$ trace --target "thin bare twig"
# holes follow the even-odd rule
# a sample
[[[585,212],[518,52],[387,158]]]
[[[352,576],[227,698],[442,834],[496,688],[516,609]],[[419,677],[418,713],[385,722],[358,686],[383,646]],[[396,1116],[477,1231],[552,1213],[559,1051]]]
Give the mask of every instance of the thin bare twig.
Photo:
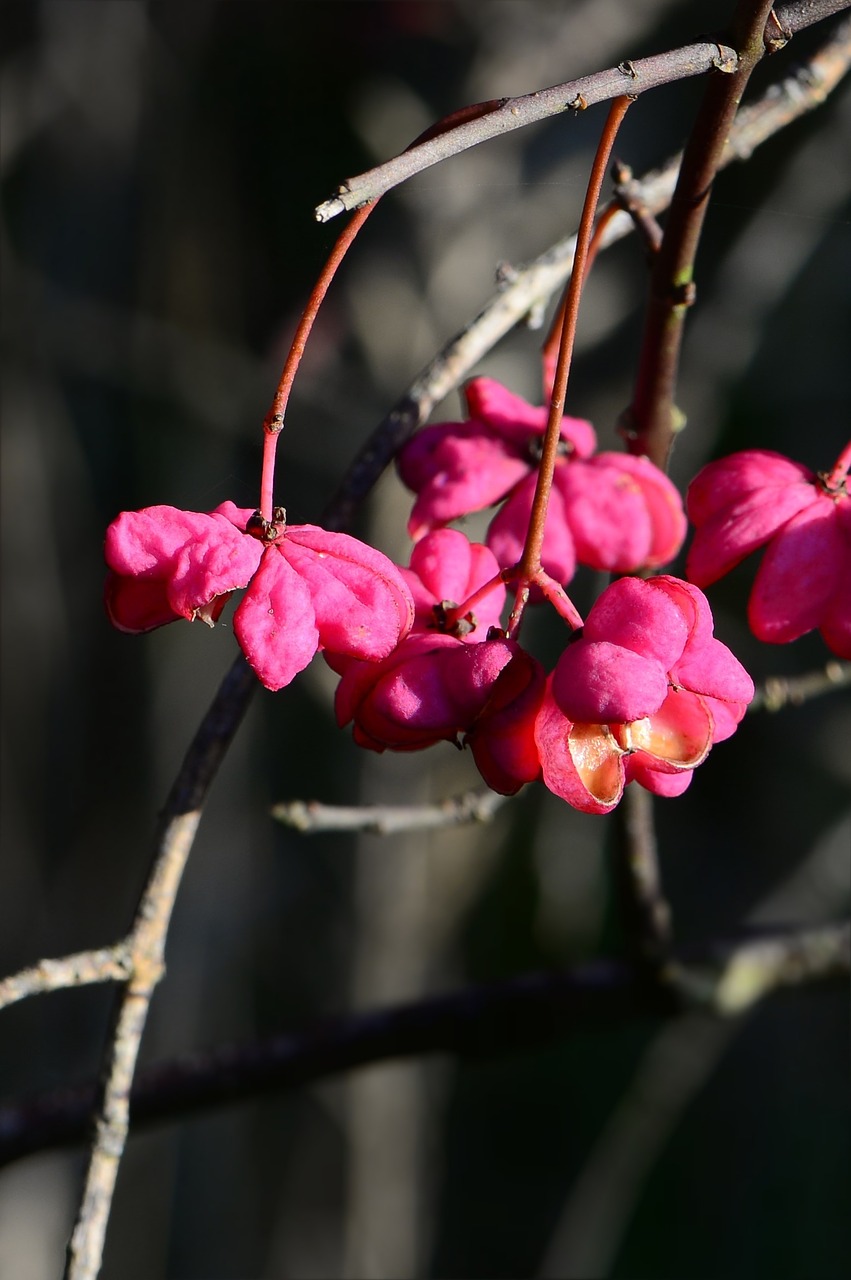
[[[366,172],[346,179],[331,198],[315,209],[316,220],[323,222],[380,196],[428,167],[492,138],[570,110],[577,111],[626,93],[635,96],[656,87],[715,70],[732,73],[738,69],[737,52],[729,46],[706,40],[644,59],[626,60],[616,67],[522,96],[502,100],[490,110],[411,147],[398,156]],[[781,47],[798,31],[850,6],[851,0],[799,0],[777,6],[765,34],[764,46],[770,53]]]
[[[486,790],[471,790],[434,804],[402,806],[333,806],[314,801],[295,800],[278,804],[270,811],[275,819],[299,831],[310,834],[329,831],[366,832],[381,835],[390,835],[410,831],[419,831],[477,822],[489,822],[508,797]]]
[[[572,268],[576,237],[571,235],[551,246],[526,267],[516,269],[465,328],[452,338],[424,369],[359,450],[322,518],[327,528],[346,528],[354,512],[403,443],[426,421],[436,404],[457,387],[475,366],[507,333],[563,286]],[[794,74],[771,86],[761,98],[741,109],[735,119],[721,158],[721,167],[750,156],[763,142],[810,110],[824,102],[851,66],[851,20],[840,23],[818,51]],[[679,155],[635,183],[644,207],[654,216],[664,211],[670,203],[680,165]],[[618,208],[607,222],[599,247],[609,247],[635,230],[630,215]]]
[[[130,1097],[134,1128],[262,1094],[301,1088],[332,1075],[377,1062],[425,1054],[494,1055],[563,1039],[590,1026],[620,1024],[649,1017],[675,1019],[696,1008],[724,1018],[742,1015],[783,987],[843,978],[849,973],[851,932],[844,922],[712,946],[702,955],[675,965],[664,979],[650,979],[646,970],[622,963],[592,963],[569,973],[536,972],[416,1002],[329,1020],[303,1032],[187,1055],[142,1071]],[[0,1108],[0,1166],[44,1148],[82,1141],[94,1094],[93,1085],[44,1093]]]
[[[163,946],[172,906],[206,792],[255,684],[240,658],[197,735],[166,809],[166,819],[157,848],[158,862],[127,944],[131,947],[133,973],[123,997],[114,1048],[110,1061],[85,1199],[72,1244],[68,1276],[96,1276],[116,1172],[127,1133],[127,1100],[150,998],[162,973]],[[561,286],[569,272],[573,250],[572,238],[551,249],[492,301],[465,332],[436,359],[391,416],[393,430],[407,434],[425,419],[436,401],[458,384],[464,375],[532,306]],[[847,54],[835,40],[805,74],[784,84],[795,88],[795,94],[773,89],[745,120],[743,111],[734,126],[723,162],[744,155],[790,120],[824,99],[847,67]],[[59,987],[59,969],[69,985],[76,985],[81,975],[94,974],[91,981],[116,980],[127,977],[99,959],[109,948],[44,964],[43,974],[49,973],[51,965],[60,966],[49,979],[36,977],[40,965],[8,980],[16,998]],[[657,213],[668,204],[676,165],[645,181],[646,206]],[[613,218],[606,244],[628,234],[631,225],[625,214],[621,222]],[[810,15],[823,16],[824,4],[793,5]],[[395,448],[387,453],[385,436],[378,437],[377,454],[386,453],[381,469]],[[84,1124],[95,1096],[93,1089],[88,1095],[79,1123]],[[332,516],[337,528],[345,523],[345,512],[339,504]],[[366,462],[375,477],[375,456]],[[368,451],[376,452],[375,436]]]
[[[735,72],[737,62],[735,50],[712,41],[703,41],[647,58],[623,62],[619,66],[518,97],[504,99],[489,111],[411,147],[395,158],[360,175],[346,179],[333,196],[315,209],[316,221],[325,222],[345,211],[363,205],[427,168],[478,144],[519,128],[570,110],[577,111],[624,94],[635,96],[650,89],[712,70]]]
[[[821,670],[790,677],[771,677],[758,689],[748,708],[749,713],[760,710],[775,712],[787,706],[797,706],[812,698],[851,686],[851,662],[831,661]]]
[[[165,943],[175,899],[198,826],[206,794],[245,711],[257,680],[241,654],[228,673],[195,735],[169,795],[161,819],[152,865],[127,942],[131,972],[118,1001],[114,1026],[106,1052],[93,1142],[83,1195],[67,1252],[66,1280],[94,1280],[99,1271],[116,1178],[129,1127],[129,1097],[139,1049],[152,996],[164,972]]]
[[[74,987],[111,981],[127,981],[131,971],[130,951],[127,940],[123,940],[110,947],[85,951],[55,959],[45,959],[30,967],[0,981],[0,1009],[32,995]]]

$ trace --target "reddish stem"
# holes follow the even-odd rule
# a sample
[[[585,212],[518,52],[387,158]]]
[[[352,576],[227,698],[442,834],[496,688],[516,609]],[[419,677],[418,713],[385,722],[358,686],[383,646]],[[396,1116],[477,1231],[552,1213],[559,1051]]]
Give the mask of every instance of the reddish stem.
[[[535,581],[541,570],[541,556],[549,497],[558,450],[563,409],[576,332],[580,299],[588,261],[595,214],[615,138],[632,99],[622,95],[612,102],[593,163],[577,235],[572,272],[565,302],[559,349],[550,401],[550,409],[524,550],[518,568],[518,578],[527,584]],[[523,609],[523,596],[529,593],[520,591],[509,626],[510,635],[518,629]]]
[[[730,43],[738,50],[738,68],[733,75],[716,76],[709,81],[684,153],[661,244],[654,260],[632,404],[624,416],[623,430],[630,453],[647,455],[659,468],[665,471],[674,436],[686,421],[674,403],[686,312],[695,299],[694,263],[712,188],[741,98],[754,67],[765,53],[765,26],[771,12],[771,0],[739,0],[733,17]]]
[[[563,330],[565,314],[570,283],[569,279],[552,322],[548,335],[542,347],[542,358],[544,369],[545,387],[551,387],[553,380],[548,373],[555,368]],[[595,224],[585,263],[583,285],[589,274],[603,241],[603,233],[613,218],[621,212],[620,205],[613,203],[605,208]]]
[[[293,382],[305,349],[306,343],[319,309],[340,263],[366,220],[377,204],[377,200],[356,210],[337,240],[311,293],[294,336],[271,408],[264,422],[264,443],[261,479],[260,514],[267,522],[273,519],[273,495],[275,460],[278,438],[284,425],[285,412]]]
[[[475,607],[498,587],[511,581],[512,575],[512,570],[503,570],[479,587],[468,597],[462,602],[446,610],[447,627],[451,630],[452,626],[474,611]]]

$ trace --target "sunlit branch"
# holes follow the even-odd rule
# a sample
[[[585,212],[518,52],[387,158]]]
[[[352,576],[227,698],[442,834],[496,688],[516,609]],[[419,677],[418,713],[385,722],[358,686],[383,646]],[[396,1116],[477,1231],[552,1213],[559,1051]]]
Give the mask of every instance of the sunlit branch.
[[[488,790],[471,790],[434,804],[402,806],[333,806],[314,801],[296,800],[278,804],[272,810],[272,816],[284,824],[304,833],[313,833],[331,831],[366,832],[381,835],[391,835],[409,831],[419,831],[465,824],[489,822],[508,798]]]
[[[117,1002],[114,1026],[107,1046],[99,1095],[90,1098],[85,1122],[91,1122],[91,1104],[95,1103],[95,1132],[83,1194],[67,1254],[66,1280],[94,1280],[99,1271],[115,1182],[129,1127],[129,1100],[136,1062],[152,996],[163,974],[165,945],[173,907],[209,788],[246,709],[257,679],[241,655],[223,682],[190,745],[162,813],[151,869],[126,943],[130,973]]]
[[[813,698],[851,686],[851,662],[831,661],[821,670],[790,677],[771,677],[758,689],[748,708],[749,712],[762,710],[774,712],[788,706],[797,706]]]
[[[326,528],[343,529],[402,444],[427,420],[434,407],[466,378],[477,363],[509,332],[562,288],[572,268],[576,237],[572,235],[554,244],[526,266],[515,269],[463,330],[452,338],[424,369],[359,450],[322,518]],[[839,24],[824,43],[799,70],[770,87],[758,100],[742,108],[734,120],[721,160],[721,167],[749,157],[759,146],[795,120],[824,102],[851,66],[851,19]],[[632,191],[651,215],[659,215],[669,206],[680,165],[679,155],[633,183]],[[635,229],[631,216],[619,207],[607,222],[599,247],[605,248],[623,239]]]
[[[507,98],[480,116],[447,130],[365,173],[346,179],[331,198],[316,207],[316,220],[323,222],[373,199],[433,165],[474,146],[524,126],[569,111],[577,111],[626,93],[635,96],[663,85],[711,71],[736,72],[738,64],[736,51],[728,46],[705,40],[648,58],[624,61],[617,67],[514,98]],[[799,0],[777,5],[765,33],[765,48],[772,53],[800,30],[848,7],[851,0]]]
[[[113,981],[126,981],[131,973],[130,947],[126,939],[110,947],[86,951],[55,959],[45,959],[32,966],[0,981],[0,1009],[30,996],[67,988]]]

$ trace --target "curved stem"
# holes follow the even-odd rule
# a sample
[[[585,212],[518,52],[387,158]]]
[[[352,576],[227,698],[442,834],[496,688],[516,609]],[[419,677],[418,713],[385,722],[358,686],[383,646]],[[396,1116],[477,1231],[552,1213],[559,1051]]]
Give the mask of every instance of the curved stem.
[[[337,240],[311,293],[294,336],[270,410],[264,422],[264,441],[259,512],[264,519],[271,522],[273,518],[273,493],[275,460],[278,438],[284,425],[285,412],[293,382],[304,352],[306,343],[321,305],[333,278],[346,253],[368,217],[377,204],[377,199],[356,211]]]
[[[565,301],[564,317],[550,403],[550,410],[525,545],[520,563],[520,575],[532,581],[540,569],[547,509],[559,444],[562,415],[576,332],[580,299],[586,271],[595,215],[602,186],[615,138],[632,99],[623,95],[612,102],[591,171],[577,236],[573,267]]]

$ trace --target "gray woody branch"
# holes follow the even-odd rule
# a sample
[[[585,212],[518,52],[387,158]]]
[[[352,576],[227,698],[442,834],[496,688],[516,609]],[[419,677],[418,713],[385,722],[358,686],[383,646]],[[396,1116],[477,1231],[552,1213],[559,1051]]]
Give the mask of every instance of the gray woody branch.
[[[734,74],[738,64],[737,52],[729,46],[706,40],[647,58],[622,62],[619,66],[536,92],[502,100],[482,114],[410,146],[404,153],[362,174],[346,179],[331,198],[315,209],[316,221],[323,222],[375,199],[428,167],[481,143],[524,126],[570,110],[578,111],[623,94],[634,96],[660,86],[714,70]],[[800,30],[849,7],[851,0],[797,0],[774,8],[764,36],[766,52],[774,52]]]
[[[322,524],[331,529],[346,529],[356,509],[405,440],[427,420],[433,408],[461,382],[474,367],[507,333],[561,288],[572,269],[575,238],[573,234],[550,247],[525,267],[513,270],[472,321],[439,352],[372,433],[349,466],[337,492],[323,514]],[[794,74],[771,86],[758,100],[739,109],[722,157],[722,166],[745,159],[777,132],[825,101],[851,66],[851,18],[837,25],[822,47]],[[667,209],[675,187],[680,161],[679,155],[630,186],[650,215],[656,215]],[[601,247],[608,247],[630,234],[636,227],[630,214],[619,208],[607,223],[601,236]]]

